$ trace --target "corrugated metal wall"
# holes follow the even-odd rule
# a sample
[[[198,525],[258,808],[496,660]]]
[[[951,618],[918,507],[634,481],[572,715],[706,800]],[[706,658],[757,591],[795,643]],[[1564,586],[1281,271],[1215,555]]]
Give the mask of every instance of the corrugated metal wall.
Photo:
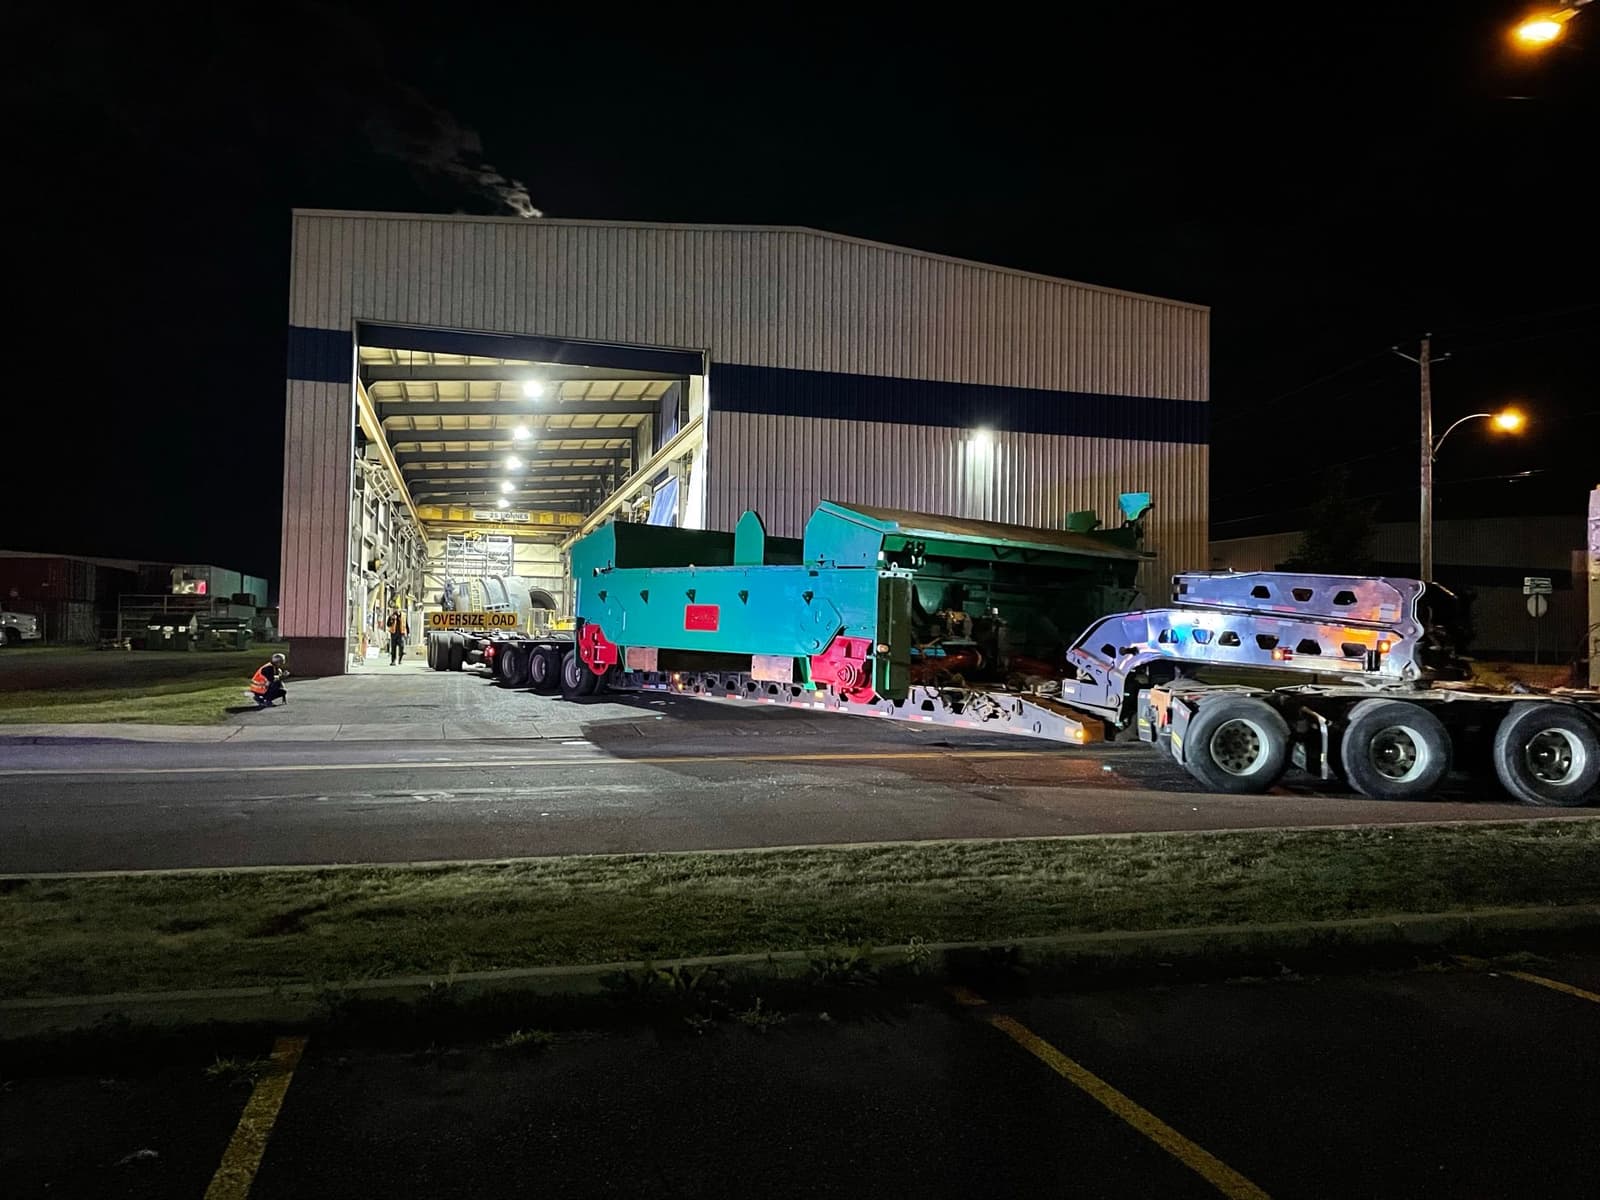
[[[291,340],[291,375],[323,384],[290,381],[282,597],[285,633],[302,637],[343,635],[343,532],[339,511],[348,492],[349,388],[339,383],[341,344],[358,322],[384,322],[702,350],[716,363],[1057,392],[1153,400],[1206,402],[1209,362],[1207,309],[802,230],[299,212],[294,219],[290,323],[308,337]],[[964,470],[959,429],[777,416],[761,411],[719,414],[712,394],[711,521],[720,524],[751,504],[787,533],[791,513],[825,494],[911,507],[956,511],[941,484]],[[1204,564],[1208,454],[1192,433],[1169,442],[1000,431],[993,479],[962,494],[961,512],[986,504],[999,518],[1056,523],[1069,507],[1093,507],[1111,518],[1117,490],[1152,490],[1157,499],[1154,541],[1163,553],[1161,570]],[[1063,394],[1062,405],[1089,401]]]
[[[288,385],[285,432],[284,516],[279,599],[281,632],[286,636],[305,638],[345,638],[349,621],[346,592],[347,583],[352,461],[354,450],[354,411],[351,385],[291,380]]]
[[[295,215],[290,324],[347,331],[356,319],[710,350],[718,362],[1011,386],[1199,400],[1208,400],[1208,311],[1203,307],[1122,293],[806,231],[302,212]]]
[[[1093,508],[1110,526],[1120,522],[1116,497],[1123,491],[1152,491],[1156,505],[1147,524],[1149,546],[1159,557],[1141,573],[1141,589],[1157,603],[1167,598],[1171,573],[1205,563],[1208,447],[1199,445],[996,432],[986,441],[957,428],[717,412],[714,394],[708,437],[711,527],[730,528],[747,507],[758,511],[773,535],[797,537],[815,504],[822,499],[906,508],[981,519],[1060,528],[1068,512]]]

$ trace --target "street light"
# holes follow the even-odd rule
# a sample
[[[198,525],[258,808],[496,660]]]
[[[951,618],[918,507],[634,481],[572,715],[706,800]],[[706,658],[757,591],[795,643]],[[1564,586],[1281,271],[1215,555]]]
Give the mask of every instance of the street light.
[[[1512,40],[1525,50],[1540,51],[1555,43],[1564,35],[1566,26],[1590,0],[1564,0],[1559,6],[1531,12],[1511,31]]]
[[[1421,478],[1421,504],[1422,522],[1419,557],[1421,578],[1425,582],[1431,582],[1433,569],[1432,522],[1433,498],[1433,467],[1440,449],[1451,433],[1465,423],[1480,419],[1489,420],[1493,431],[1510,434],[1520,433],[1526,425],[1526,416],[1513,406],[1495,412],[1482,412],[1467,415],[1455,421],[1436,439],[1432,440]]]

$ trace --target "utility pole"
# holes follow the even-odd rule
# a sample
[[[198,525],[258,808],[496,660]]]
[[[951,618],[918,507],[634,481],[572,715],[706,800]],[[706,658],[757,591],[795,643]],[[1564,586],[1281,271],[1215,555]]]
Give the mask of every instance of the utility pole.
[[[1433,568],[1433,472],[1436,448],[1433,435],[1431,384],[1431,367],[1434,361],[1431,351],[1431,334],[1425,334],[1420,341],[1419,353],[1415,357],[1400,350],[1398,346],[1391,348],[1394,353],[1418,366],[1420,379],[1420,461],[1419,552],[1419,578],[1425,582],[1432,582]],[[1449,358],[1447,353],[1437,361]]]
[[[1421,338],[1418,360],[1420,379],[1420,498],[1419,525],[1419,577],[1425,584],[1433,580],[1433,478],[1434,454],[1431,394],[1431,336]]]

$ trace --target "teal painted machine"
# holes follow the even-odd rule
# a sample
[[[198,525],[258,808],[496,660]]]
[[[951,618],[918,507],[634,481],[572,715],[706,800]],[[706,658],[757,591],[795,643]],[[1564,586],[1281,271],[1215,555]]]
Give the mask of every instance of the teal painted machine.
[[[915,686],[1064,678],[1065,652],[1078,631],[1102,615],[1132,607],[1149,496],[1141,493],[1124,496],[1122,526],[1102,531],[1092,514],[1072,514],[1068,529],[1050,530],[825,501],[812,513],[801,541],[768,537],[757,514],[746,512],[733,534],[611,522],[578,541],[571,550],[581,657],[593,673],[643,685],[656,676],[710,670],[795,689],[825,689],[848,702],[903,701]]]

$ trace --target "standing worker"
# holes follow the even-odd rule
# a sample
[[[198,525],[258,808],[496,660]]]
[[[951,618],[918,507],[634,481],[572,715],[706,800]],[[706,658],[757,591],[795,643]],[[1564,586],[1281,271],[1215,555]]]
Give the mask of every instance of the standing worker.
[[[396,665],[404,659],[405,641],[408,630],[405,615],[398,606],[388,616],[386,624],[389,633],[391,665]]]
[[[288,674],[284,667],[285,657],[282,653],[274,653],[268,663],[262,665],[255,673],[250,684],[249,689],[259,707],[269,707],[277,699],[282,698],[287,703],[286,692],[282,680]]]

